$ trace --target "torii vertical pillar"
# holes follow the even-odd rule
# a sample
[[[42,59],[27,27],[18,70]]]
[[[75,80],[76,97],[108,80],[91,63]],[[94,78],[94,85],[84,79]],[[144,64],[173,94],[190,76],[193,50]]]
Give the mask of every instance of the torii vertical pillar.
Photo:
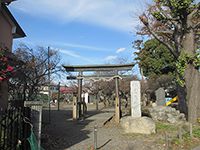
[[[79,75],[77,79],[78,79],[78,118],[82,117],[82,107],[81,109],[82,103],[82,96],[81,98],[82,94],[82,78],[83,80],[82,76],[82,72],[79,72]]]
[[[120,77],[119,76],[115,76],[117,77],[114,77],[115,81],[115,86],[116,90],[115,94],[116,92],[115,103],[115,122],[118,123],[120,122],[121,114],[121,104],[119,96],[119,81]]]

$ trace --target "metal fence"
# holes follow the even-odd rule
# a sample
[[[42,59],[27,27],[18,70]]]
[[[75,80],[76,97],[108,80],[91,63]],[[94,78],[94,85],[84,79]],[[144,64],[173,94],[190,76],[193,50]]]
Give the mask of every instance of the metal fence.
[[[14,107],[10,107],[0,118],[0,150],[19,150],[17,149],[25,150],[29,149],[28,146],[28,145],[25,139],[29,136],[30,132],[30,128],[28,124],[25,123],[23,119],[24,119],[25,116],[29,117],[29,109],[27,108],[20,107],[18,108]]]
[[[9,105],[8,109],[4,112],[0,112],[0,150],[28,150],[30,149],[30,145],[27,139],[31,135],[32,127],[32,126],[38,142],[38,147],[40,147],[41,132],[42,114],[42,107],[43,103],[38,101],[32,101],[26,102],[18,101],[14,101],[9,104]]]
[[[22,113],[23,113],[21,108],[15,109],[17,108],[10,108],[10,109],[6,111],[6,112],[2,117],[0,123],[0,149],[3,150],[10,150],[15,149],[15,147],[19,144],[18,139],[21,139],[22,137],[22,129],[23,127],[21,122],[22,118]]]

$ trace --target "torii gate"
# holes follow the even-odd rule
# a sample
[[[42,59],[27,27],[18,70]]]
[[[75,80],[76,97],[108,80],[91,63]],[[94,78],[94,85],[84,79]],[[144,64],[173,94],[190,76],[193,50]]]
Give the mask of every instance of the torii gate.
[[[82,82],[83,78],[100,78],[98,79],[105,78],[111,78],[115,79],[115,87],[116,91],[115,104],[115,120],[118,124],[119,123],[121,116],[120,117],[121,107],[121,103],[119,97],[119,80],[120,78],[124,78],[126,76],[119,76],[119,71],[128,71],[132,70],[132,69],[135,64],[133,63],[129,63],[131,64],[127,64],[103,65],[98,65],[72,66],[63,66],[67,72],[77,72],[79,73],[78,76],[68,76],[67,79],[77,79],[78,81],[78,117],[76,114],[74,119],[77,119],[84,115],[84,112],[81,111],[81,106],[83,103],[81,99],[82,89]],[[108,75],[104,76],[106,75],[100,76],[102,75],[94,76],[84,76],[83,73],[86,72],[101,72],[103,71],[110,72],[111,70],[114,74],[112,76]],[[75,107],[77,107],[76,105]]]

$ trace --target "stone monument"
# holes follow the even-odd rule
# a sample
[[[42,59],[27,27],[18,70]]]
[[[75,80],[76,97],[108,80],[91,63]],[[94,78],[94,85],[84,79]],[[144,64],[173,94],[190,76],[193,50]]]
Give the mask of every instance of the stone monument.
[[[161,87],[155,91],[156,99],[156,104],[159,106],[164,106],[165,104],[165,90]]]
[[[122,118],[120,123],[122,128],[123,130],[124,128],[125,133],[135,133],[146,134],[150,134],[155,133],[155,129],[156,127],[155,123],[151,118],[147,117],[142,117],[141,114],[141,90],[140,81],[131,81],[131,116],[126,117]]]
[[[131,81],[131,116],[134,117],[141,117],[141,90],[140,81]]]

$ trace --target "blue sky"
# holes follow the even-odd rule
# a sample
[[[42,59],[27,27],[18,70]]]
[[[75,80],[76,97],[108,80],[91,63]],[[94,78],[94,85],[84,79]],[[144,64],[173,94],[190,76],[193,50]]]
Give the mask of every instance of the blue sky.
[[[18,39],[14,41],[14,47],[15,49],[20,42],[24,43],[30,46],[43,46],[45,47],[50,46],[51,48],[59,50],[62,59],[60,63],[74,65],[95,64],[118,63],[121,58],[125,58],[129,62],[133,62],[133,54],[132,43],[136,38],[136,32],[140,24],[138,17],[145,9],[150,0],[73,0],[19,0],[12,3],[9,8],[26,33],[27,37],[22,39]]]

